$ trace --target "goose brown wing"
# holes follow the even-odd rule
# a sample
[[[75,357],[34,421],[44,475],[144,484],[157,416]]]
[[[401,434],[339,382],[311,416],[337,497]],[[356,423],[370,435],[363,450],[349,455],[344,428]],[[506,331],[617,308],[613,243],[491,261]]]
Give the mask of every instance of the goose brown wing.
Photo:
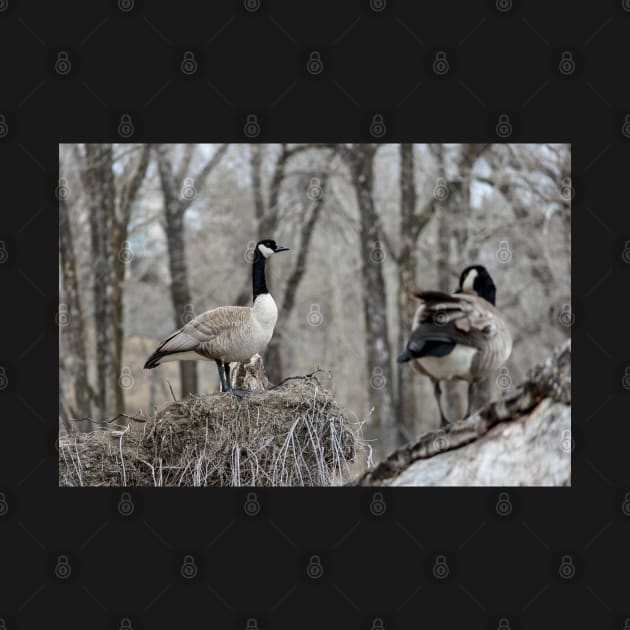
[[[172,353],[198,350],[201,345],[211,342],[220,336],[227,333],[243,324],[248,320],[250,309],[246,307],[218,307],[197,316],[161,343],[156,352]]]
[[[423,340],[435,342],[442,344],[459,344],[478,348],[482,348],[487,341],[496,335],[497,326],[495,312],[491,304],[476,296],[462,294],[452,295],[436,291],[420,291],[415,294],[422,302],[416,314],[413,332],[410,339],[410,343],[415,342],[414,345]]]

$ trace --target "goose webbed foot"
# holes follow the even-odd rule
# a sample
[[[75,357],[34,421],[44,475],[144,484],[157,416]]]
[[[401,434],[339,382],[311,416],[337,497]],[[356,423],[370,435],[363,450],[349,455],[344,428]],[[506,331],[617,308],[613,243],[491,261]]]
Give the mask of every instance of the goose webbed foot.
[[[236,397],[239,398],[243,398],[252,394],[252,391],[239,388],[234,388],[230,387],[228,391]]]
[[[251,391],[239,388],[234,388],[231,381],[230,376],[230,363],[223,363],[223,368],[225,375],[225,389],[222,391],[228,392],[232,394],[238,398],[242,398],[252,393]]]

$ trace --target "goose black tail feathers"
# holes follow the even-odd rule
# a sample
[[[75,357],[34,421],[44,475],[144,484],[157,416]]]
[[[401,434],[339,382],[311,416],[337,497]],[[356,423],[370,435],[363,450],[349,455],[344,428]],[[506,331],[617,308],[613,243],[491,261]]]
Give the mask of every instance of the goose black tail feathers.
[[[415,298],[420,299],[426,302],[446,302],[459,303],[459,296],[446,293],[441,291],[433,290],[420,290],[411,292],[411,295]]]
[[[160,363],[160,359],[170,353],[165,352],[155,351],[147,360],[144,365],[144,369],[151,369],[157,367]]]

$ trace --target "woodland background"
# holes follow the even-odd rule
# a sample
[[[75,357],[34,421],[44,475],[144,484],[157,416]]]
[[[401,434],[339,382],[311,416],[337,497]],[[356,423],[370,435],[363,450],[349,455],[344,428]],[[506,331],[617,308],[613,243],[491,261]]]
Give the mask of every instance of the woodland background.
[[[461,269],[470,264],[485,264],[497,284],[497,306],[504,314],[515,338],[512,358],[481,392],[486,399],[521,381],[531,366],[547,357],[554,347],[570,336],[571,167],[569,145],[451,144],[231,144],[215,145],[65,144],[59,150],[60,331],[60,432],[91,431],[121,412],[148,415],[172,399],[169,383],[176,396],[217,390],[218,378],[214,363],[170,363],[151,371],[143,370],[144,361],[162,338],[202,311],[221,305],[251,303],[251,251],[257,239],[269,236],[292,250],[274,258],[268,268],[269,285],[279,307],[278,325],[264,360],[270,381],[314,371],[318,366],[334,375],[334,393],[340,404],[364,423],[365,434],[378,456],[438,426],[439,418],[429,381],[395,360],[405,343],[416,306],[408,292],[416,288],[455,289]],[[446,387],[447,413],[454,419],[463,416],[465,384]]]

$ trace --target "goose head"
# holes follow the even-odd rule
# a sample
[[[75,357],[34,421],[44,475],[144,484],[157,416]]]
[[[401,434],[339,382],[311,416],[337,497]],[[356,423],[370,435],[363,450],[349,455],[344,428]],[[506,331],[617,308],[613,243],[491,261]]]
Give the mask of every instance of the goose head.
[[[496,295],[496,287],[489,273],[486,268],[480,265],[474,265],[466,268],[461,273],[458,286],[454,293],[466,293],[479,296],[489,302],[490,304],[495,305]]]
[[[258,242],[256,246],[256,252],[266,259],[270,257],[275,253],[289,250],[289,248],[278,244],[272,239],[263,239]]]

